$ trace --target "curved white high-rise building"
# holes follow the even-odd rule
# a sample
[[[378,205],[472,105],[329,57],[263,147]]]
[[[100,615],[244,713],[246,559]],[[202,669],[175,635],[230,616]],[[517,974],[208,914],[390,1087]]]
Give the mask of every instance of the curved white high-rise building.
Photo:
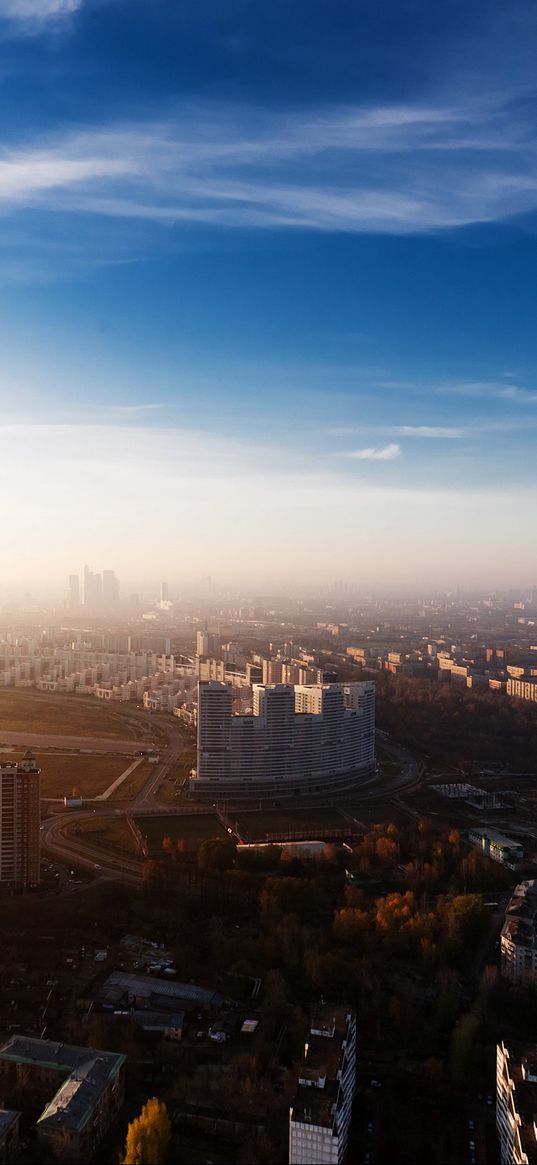
[[[303,795],[325,796],[351,788],[373,772],[375,764],[375,684],[370,681],[356,684],[279,685],[253,685],[253,714],[233,716],[231,685],[218,682],[199,683],[197,775],[191,789],[196,797],[278,799]]]

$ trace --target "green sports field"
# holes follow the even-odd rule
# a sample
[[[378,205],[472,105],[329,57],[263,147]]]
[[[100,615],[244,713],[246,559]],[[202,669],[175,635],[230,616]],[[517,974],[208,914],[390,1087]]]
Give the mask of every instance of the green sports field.
[[[188,849],[196,849],[200,843],[208,838],[226,836],[226,831],[216,815],[208,813],[199,814],[167,815],[148,817],[136,817],[136,823],[142,834],[146,837],[149,848],[154,854],[161,851],[163,838],[170,837],[173,843],[183,838]]]

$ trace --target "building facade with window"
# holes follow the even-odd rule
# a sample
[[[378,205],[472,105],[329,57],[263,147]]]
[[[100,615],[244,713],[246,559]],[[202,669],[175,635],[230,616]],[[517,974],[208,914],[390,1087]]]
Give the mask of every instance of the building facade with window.
[[[317,684],[311,685],[253,684],[253,709],[251,715],[233,715],[231,685],[217,682],[199,683],[197,771],[192,787],[196,796],[214,799],[268,799],[337,793],[360,783],[375,770],[375,687],[371,681],[357,684]]]
[[[312,1020],[299,1074],[297,1091],[289,1116],[289,1165],[340,1165],[346,1158],[353,1100],[356,1088],[356,1016],[349,1008],[331,1008],[324,1005]]]
[[[27,753],[23,760],[0,764],[0,882],[9,884],[16,889],[28,889],[38,885],[40,878],[40,771],[31,753]]]
[[[500,1147],[500,1157],[502,1165],[537,1165],[537,1045],[503,1041],[497,1045],[496,1096],[496,1124]]]

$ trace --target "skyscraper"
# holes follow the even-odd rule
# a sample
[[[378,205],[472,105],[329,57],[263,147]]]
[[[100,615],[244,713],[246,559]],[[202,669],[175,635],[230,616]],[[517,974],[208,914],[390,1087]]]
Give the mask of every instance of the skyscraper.
[[[40,878],[40,771],[32,754],[28,752],[22,761],[0,764],[0,881],[21,889],[29,888],[38,885]]]
[[[102,603],[102,578],[100,574],[96,574],[86,565],[84,569],[84,607],[91,610],[95,610],[100,608]]]
[[[160,585],[160,602],[167,602],[169,599],[168,583],[166,581],[162,581]]]
[[[104,608],[108,610],[118,605],[119,601],[119,580],[117,579],[114,570],[103,570],[102,581],[102,601]]]
[[[70,611],[78,610],[80,603],[80,595],[79,578],[78,574],[71,574],[69,577],[69,597],[68,601]]]
[[[209,636],[207,631],[197,631],[196,636],[196,655],[206,657],[209,652]]]

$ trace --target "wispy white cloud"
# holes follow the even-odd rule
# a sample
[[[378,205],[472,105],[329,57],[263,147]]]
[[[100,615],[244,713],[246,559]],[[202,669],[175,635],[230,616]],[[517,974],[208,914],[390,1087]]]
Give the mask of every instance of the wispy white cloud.
[[[395,443],[391,443],[382,447],[370,447],[347,452],[343,455],[356,460],[379,461],[390,461],[395,459],[400,456],[401,452],[400,444]]]
[[[430,439],[459,439],[464,438],[466,434],[466,430],[460,427],[446,426],[428,426],[422,425],[416,426],[402,425],[397,427],[393,430],[396,435],[406,437]]]
[[[129,417],[136,418],[150,412],[162,409],[166,407],[163,403],[153,402],[149,403],[125,404],[99,405],[99,413],[107,415],[111,418],[128,419]]]
[[[509,383],[481,381],[464,381],[460,382],[447,382],[436,387],[436,391],[443,394],[467,397],[485,398],[491,400],[503,400],[511,403],[537,405],[537,390]]]
[[[436,382],[429,380],[423,382],[406,380],[385,379],[377,381],[377,387],[400,391],[405,394],[420,395],[425,394],[429,396],[433,393],[439,395],[455,396],[511,402],[518,404],[537,404],[537,389],[511,383],[506,383],[500,380],[445,380]],[[449,434],[447,429],[445,435]]]
[[[81,7],[84,0],[0,0],[0,17],[25,22],[29,21],[42,24],[48,20],[71,14]]]
[[[169,224],[191,222],[227,227],[276,228],[291,227],[314,230],[395,233],[436,231],[481,222],[494,222],[537,209],[537,144],[521,110],[474,99],[465,103],[382,106],[352,106],[278,115],[248,108],[184,106],[163,122],[96,127],[5,149],[0,158],[0,207],[4,213],[26,207]],[[51,11],[59,9],[60,0],[49,0]],[[12,0],[23,9],[26,0]]]
[[[330,430],[330,436],[344,436],[367,432],[385,436],[392,436],[425,439],[462,439],[471,431],[465,427],[458,426],[404,425],[392,425],[388,426],[376,425],[358,425],[356,426],[344,426]]]

